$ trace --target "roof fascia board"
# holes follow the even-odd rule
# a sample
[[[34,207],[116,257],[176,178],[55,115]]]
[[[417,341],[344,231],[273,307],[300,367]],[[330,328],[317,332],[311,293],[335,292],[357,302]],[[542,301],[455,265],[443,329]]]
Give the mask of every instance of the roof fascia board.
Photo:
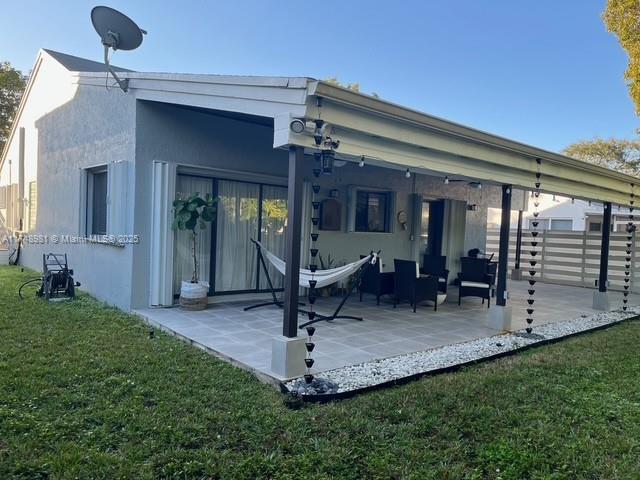
[[[356,162],[363,155],[378,164],[397,169],[409,168],[414,172],[428,174],[440,173],[456,177],[475,179],[492,184],[510,184],[517,188],[530,191],[533,187],[534,178],[531,173],[508,165],[502,165],[417,147],[399,142],[391,142],[383,138],[374,138],[369,135],[359,134],[352,131],[340,130],[335,133],[341,142],[338,151],[338,157]],[[597,199],[622,204],[628,204],[629,198],[628,190],[620,190],[624,184],[614,179],[604,177],[597,186],[584,184],[579,171],[571,177],[563,177],[543,176],[543,191],[554,193],[563,192],[576,198]],[[289,143],[299,145],[312,150],[316,148],[312,138],[307,135],[289,134]],[[279,129],[276,117],[276,133],[284,127],[284,117]]]
[[[238,85],[253,86],[264,86],[306,89],[310,79],[306,77],[271,77],[249,76],[218,75],[204,74],[186,74],[151,72],[117,72],[122,74],[123,78],[143,80],[157,80],[187,83],[195,83],[225,85],[240,86]],[[83,78],[100,78],[104,79],[105,72],[75,72],[76,76]]]
[[[599,175],[611,176],[628,183],[633,182],[640,182],[637,178],[569,157],[511,140],[416,111],[388,102],[320,81],[311,83],[309,90],[310,95],[322,96],[326,100],[330,100],[348,105],[359,110],[373,114],[393,118],[399,121],[412,123],[424,128],[428,128],[476,142],[483,143],[498,149],[510,151],[533,158],[540,158],[549,162],[566,165],[583,170],[591,171]],[[325,107],[323,105],[323,116]]]
[[[500,149],[483,143],[473,142],[469,140],[404,123],[390,120],[374,115],[364,115],[352,108],[330,102],[324,102],[322,110],[322,117],[332,128],[336,137],[340,139],[353,129],[349,126],[357,126],[359,133],[365,132],[370,135],[391,141],[465,157],[471,162],[478,160],[504,167],[514,168],[530,172],[532,181],[537,168],[534,157]],[[582,182],[590,185],[599,186],[604,176],[589,169],[577,169],[572,166],[543,159],[542,172],[546,177],[551,176],[562,178],[571,178],[579,174]]]

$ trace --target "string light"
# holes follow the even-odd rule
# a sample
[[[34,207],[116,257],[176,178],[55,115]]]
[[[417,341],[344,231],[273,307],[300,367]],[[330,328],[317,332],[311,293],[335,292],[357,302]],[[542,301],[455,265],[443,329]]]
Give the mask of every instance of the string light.
[[[360,168],[364,167],[365,165],[365,158],[363,154],[360,159],[359,164],[358,164]]]
[[[407,168],[405,173],[405,177],[408,178],[412,177],[411,176],[411,173],[409,169]]]

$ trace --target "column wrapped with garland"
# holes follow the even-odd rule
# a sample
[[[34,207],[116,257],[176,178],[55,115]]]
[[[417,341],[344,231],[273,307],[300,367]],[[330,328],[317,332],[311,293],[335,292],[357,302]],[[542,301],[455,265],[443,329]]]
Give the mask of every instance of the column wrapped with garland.
[[[631,190],[630,188],[629,212],[626,230],[627,234],[625,263],[623,299],[623,306],[622,308],[625,313],[628,308],[628,298],[630,291],[631,283],[631,277],[632,255],[635,235],[634,210],[635,199],[634,184],[630,184]]]
[[[533,214],[534,218],[531,223],[532,229],[530,233],[532,238],[530,243],[531,247],[530,254],[529,284],[528,293],[527,306],[526,310],[527,314],[526,320],[527,324],[526,331],[530,335],[532,332],[532,324],[534,320],[535,289],[537,272],[536,267],[539,261],[539,252],[538,248],[539,242],[539,214],[541,183],[541,159],[536,158],[536,170],[533,194],[534,202],[534,210]]]

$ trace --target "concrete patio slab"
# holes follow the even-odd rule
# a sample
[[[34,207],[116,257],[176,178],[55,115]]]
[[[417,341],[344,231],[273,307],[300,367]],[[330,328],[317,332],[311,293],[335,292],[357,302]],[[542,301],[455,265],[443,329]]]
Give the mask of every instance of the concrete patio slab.
[[[385,300],[377,307],[373,296],[365,296],[363,302],[359,302],[356,295],[348,301],[343,311],[347,314],[363,316],[365,321],[340,320],[316,323],[314,359],[314,372],[322,371],[442,346],[460,343],[497,334],[498,330],[488,327],[492,311],[478,299],[467,297],[458,307],[456,287],[451,287],[448,299],[435,313],[431,307],[421,306],[415,314],[407,303],[394,308],[390,300]],[[245,369],[255,372],[259,378],[275,383],[286,379],[271,371],[272,340],[282,336],[282,310],[274,306],[245,312],[242,308],[253,303],[244,301],[215,304],[204,311],[194,312],[182,310],[178,307],[161,309],[148,308],[135,311],[150,324],[174,334]],[[592,314],[593,289],[538,283],[536,287],[535,318],[534,327]],[[526,314],[527,282],[511,281],[509,285],[513,316],[512,330],[526,327]],[[321,313],[333,311],[340,298],[318,298],[315,309]],[[622,293],[610,292],[612,308],[619,308],[622,304]],[[640,296],[632,294],[629,305],[640,304]]]

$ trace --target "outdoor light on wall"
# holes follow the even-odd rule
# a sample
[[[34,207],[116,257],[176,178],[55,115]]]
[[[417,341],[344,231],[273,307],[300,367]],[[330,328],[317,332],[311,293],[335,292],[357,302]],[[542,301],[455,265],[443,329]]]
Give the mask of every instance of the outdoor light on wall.
[[[474,212],[479,210],[479,206],[476,204],[470,204],[468,205],[467,206],[467,210],[470,211],[474,211]]]

